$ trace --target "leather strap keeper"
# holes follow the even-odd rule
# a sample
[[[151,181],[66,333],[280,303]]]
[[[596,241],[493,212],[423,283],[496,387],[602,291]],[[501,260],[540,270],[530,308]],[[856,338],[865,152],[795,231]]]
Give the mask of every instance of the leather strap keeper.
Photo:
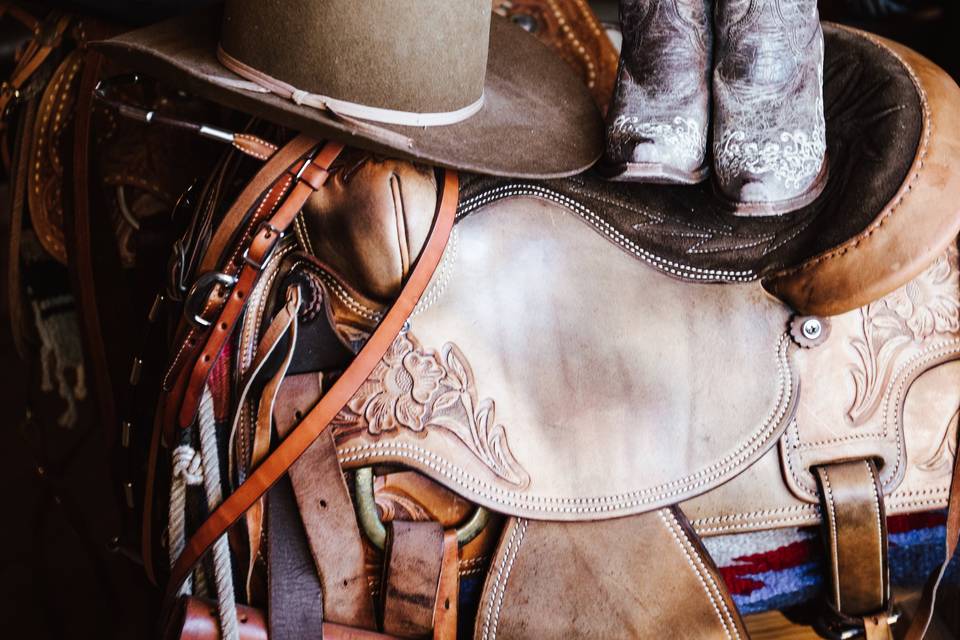
[[[887,535],[885,510],[875,462],[871,460],[856,460],[815,467],[823,513],[825,544],[830,564],[830,577],[832,581],[829,592],[830,603],[844,623],[849,619],[864,622],[868,638],[884,638],[889,631],[890,588],[887,555]]]

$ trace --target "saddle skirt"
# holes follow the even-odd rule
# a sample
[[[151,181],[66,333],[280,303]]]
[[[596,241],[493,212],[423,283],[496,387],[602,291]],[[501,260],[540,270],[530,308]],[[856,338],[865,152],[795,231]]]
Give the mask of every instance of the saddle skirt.
[[[741,472],[774,444],[792,418],[798,389],[792,362],[795,349],[787,333],[789,311],[751,283],[723,286],[684,283],[650,269],[588,229],[571,209],[523,194],[484,206],[461,222],[426,298],[373,376],[335,421],[341,463],[348,468],[394,461],[416,468],[476,502],[502,513],[551,519],[593,519],[650,510],[706,491]]]

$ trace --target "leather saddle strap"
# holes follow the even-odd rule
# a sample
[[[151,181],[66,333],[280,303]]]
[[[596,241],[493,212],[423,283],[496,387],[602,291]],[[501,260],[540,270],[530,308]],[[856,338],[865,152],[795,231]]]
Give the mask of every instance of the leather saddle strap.
[[[399,296],[355,359],[318,403],[236,491],[225,500],[196,531],[172,569],[164,602],[171,604],[185,579],[195,564],[224,533],[278,480],[326,429],[339,412],[368,378],[400,332],[428,285],[440,261],[454,223],[459,196],[457,173],[447,170],[445,174],[435,221],[420,256]]]
[[[833,607],[843,620],[864,621],[868,640],[877,640],[890,637],[889,615],[890,593],[885,509],[876,465],[873,460],[863,459],[819,466],[815,470],[820,489],[820,497],[832,584],[830,593]]]
[[[327,142],[315,158],[298,171],[296,183],[280,207],[267,223],[261,225],[243,254],[243,265],[229,294],[229,298],[211,327],[200,355],[194,364],[183,397],[178,420],[180,428],[188,428],[195,420],[200,400],[200,395],[212,368],[244,309],[247,298],[257,283],[264,265],[286,231],[311,195],[322,187],[329,176],[329,169],[344,147],[341,143]]]
[[[161,442],[174,442],[171,432],[177,411],[177,399],[182,398],[187,381],[187,368],[181,363],[194,361],[194,344],[201,336],[194,327],[187,331],[182,325],[178,330],[178,343],[183,346],[164,378],[164,394],[153,425],[146,477],[141,540],[141,553],[148,579],[156,585],[152,534],[154,489]],[[225,214],[200,264],[199,273],[210,271],[223,263],[222,254],[226,253],[230,240],[242,226],[245,218],[256,205],[265,206],[264,201],[272,196],[277,180],[297,166],[298,160],[318,144],[312,139],[301,134],[286,144],[269,159],[247,184]],[[80,96],[93,96],[92,85],[96,77],[84,78],[91,81],[89,90]],[[84,302],[83,308],[96,312],[96,304]],[[85,177],[79,184],[86,191],[88,182]],[[86,132],[80,140],[87,142],[90,134]],[[171,385],[167,385],[171,376],[177,380]],[[85,203],[85,199],[80,198],[77,205]],[[89,126],[89,117],[84,121]]]
[[[270,489],[266,502],[267,516],[268,612],[269,640],[323,640],[322,627],[325,616],[323,591],[317,575],[313,568],[302,525],[299,520],[289,479],[283,478]]]
[[[459,573],[459,548],[456,529],[448,529],[444,531],[443,544],[443,553],[433,620],[433,640],[456,640],[458,625]]]
[[[444,531],[439,523],[433,521],[419,522],[393,521],[387,525],[387,536],[385,550],[384,575],[381,583],[383,606],[383,629],[386,633],[403,637],[417,638],[431,634],[437,598],[444,552]]]
[[[376,629],[373,601],[367,580],[364,549],[351,498],[339,464],[333,433],[327,432],[320,436],[290,469],[290,478],[316,571],[319,576],[324,598],[325,620],[367,629]],[[284,428],[278,419],[277,425],[281,438],[288,432],[292,424]]]
[[[297,330],[297,320],[302,300],[299,287],[290,287],[286,293],[286,302],[273,319],[261,338],[248,374],[236,405],[235,415],[230,437],[231,460],[236,460],[236,438],[246,438],[248,434],[240,432],[240,419],[250,398],[250,393],[267,363],[275,360],[275,355],[286,337],[287,347],[276,370],[263,386],[257,409],[257,417],[253,433],[253,444],[248,467],[254,467],[268,454],[272,424],[270,416],[277,392],[292,359],[296,342]],[[261,499],[246,514],[249,557],[246,586],[249,601],[252,593],[251,582],[255,563],[260,551],[260,543],[263,531],[263,504]],[[231,464],[231,478],[235,476]],[[240,466],[247,462],[241,461]]]

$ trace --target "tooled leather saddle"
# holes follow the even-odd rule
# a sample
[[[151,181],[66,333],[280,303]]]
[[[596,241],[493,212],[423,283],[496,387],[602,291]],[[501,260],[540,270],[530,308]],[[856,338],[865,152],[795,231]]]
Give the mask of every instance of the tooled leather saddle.
[[[269,160],[224,212],[200,267],[165,388],[156,444],[164,431],[172,478],[165,524],[172,572],[167,605],[192,590],[219,601],[214,609],[188,599],[170,627],[174,636],[205,625],[227,637],[428,637],[746,637],[747,631],[699,537],[821,523],[829,558],[828,631],[889,638],[895,623],[887,558],[886,516],[949,506],[960,388],[959,174],[950,166],[958,150],[959,89],[934,65],[905,48],[858,31],[828,27],[824,76],[831,177],[823,196],[791,217],[738,219],[722,209],[707,188],[611,185],[589,174],[548,182],[465,176],[298,138],[281,148],[256,147]],[[926,626],[926,611],[919,610],[909,633]]]

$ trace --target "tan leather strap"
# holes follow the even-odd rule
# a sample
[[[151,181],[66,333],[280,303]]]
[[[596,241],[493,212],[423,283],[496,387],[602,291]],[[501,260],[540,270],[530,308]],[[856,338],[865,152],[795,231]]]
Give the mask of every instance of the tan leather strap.
[[[228,300],[211,326],[205,344],[189,375],[178,417],[178,423],[181,428],[188,428],[195,420],[200,400],[200,395],[212,368],[228,338],[231,334],[246,304],[247,298],[259,280],[264,265],[286,231],[309,197],[323,186],[329,175],[329,169],[344,147],[341,143],[327,142],[314,159],[297,170],[296,182],[280,207],[266,223],[262,224],[243,253],[243,263],[235,283],[230,290]]]
[[[456,529],[446,529],[443,535],[443,552],[435,608],[433,618],[433,640],[456,640],[457,634],[459,586],[459,548]]]
[[[277,392],[291,362],[297,338],[297,319],[302,300],[299,287],[290,287],[286,293],[286,303],[275,316],[261,338],[239,397],[230,437],[231,460],[236,459],[237,439],[247,437],[247,433],[240,433],[241,416],[245,414],[250,392],[264,366],[274,353],[285,337],[289,336],[286,352],[280,365],[263,387],[257,408],[257,415],[253,432],[253,445],[248,463],[250,468],[255,468],[268,453],[272,428],[272,411]],[[249,555],[246,587],[249,601],[253,601],[251,583],[263,533],[263,501],[261,498],[246,514]],[[241,466],[248,461],[240,461]],[[231,477],[235,476],[231,467]]]
[[[828,590],[833,608],[842,618],[862,620],[874,634],[880,634],[887,625],[890,594],[885,508],[876,465],[873,460],[863,459],[814,467],[819,485],[831,585]]]
[[[302,162],[301,158],[316,146],[317,142],[305,136],[298,136],[277,152],[250,181],[235,200],[218,226],[197,270],[201,274],[217,271],[228,277],[235,277],[239,270],[238,261],[244,249],[250,241],[251,228],[272,215],[287,193],[290,182]],[[163,387],[165,394],[162,406],[162,425],[165,439],[171,442],[177,414],[183,400],[190,377],[191,366],[196,362],[200,349],[206,345],[207,328],[188,325],[182,320],[175,343],[181,345],[164,378]],[[212,322],[222,309],[225,301],[220,295],[220,287],[214,287],[205,300],[201,315]],[[247,228],[238,241],[235,236],[243,229]]]
[[[218,538],[222,535],[277,481],[326,429],[340,410],[353,396],[377,366],[403,327],[429,283],[440,261],[454,223],[459,196],[457,173],[446,170],[434,225],[417,262],[400,295],[348,368],[319,402],[237,490],[226,499],[196,531],[172,569],[165,600],[171,604],[184,580],[195,564]]]
[[[385,550],[384,572],[382,581],[383,629],[386,633],[403,637],[417,638],[429,635],[432,631],[442,564],[444,531],[439,523],[431,521],[421,522],[393,521],[387,527],[388,532]]]

